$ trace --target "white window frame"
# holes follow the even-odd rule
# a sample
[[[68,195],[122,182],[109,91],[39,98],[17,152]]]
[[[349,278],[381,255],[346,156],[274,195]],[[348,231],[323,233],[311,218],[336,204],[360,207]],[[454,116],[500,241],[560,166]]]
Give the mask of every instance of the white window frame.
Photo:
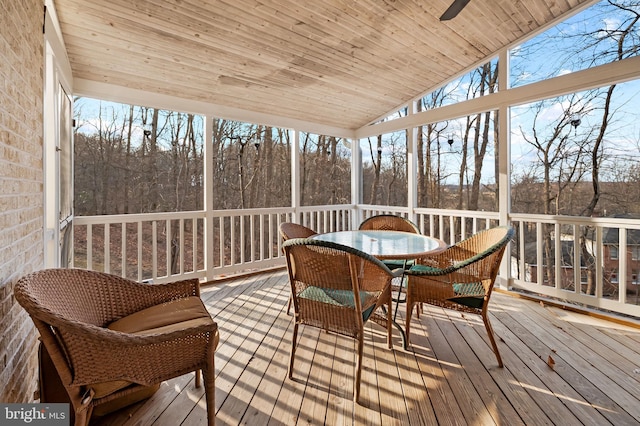
[[[72,224],[73,218],[73,141],[61,141],[61,135],[66,135],[71,139],[73,134],[72,121],[73,116],[72,81],[72,74],[52,0],[45,0],[44,53],[45,58],[43,103],[44,113],[43,131],[44,215],[44,268],[65,267],[72,265],[72,259],[62,255],[62,246],[65,242],[63,236],[63,231],[68,232],[67,238],[67,244],[72,244],[73,232]],[[61,217],[61,173],[60,155],[61,149],[71,149],[71,171],[66,193],[70,195],[71,211],[65,213],[65,217]],[[68,97],[71,115],[65,129],[61,128],[61,110],[60,106],[64,97]]]

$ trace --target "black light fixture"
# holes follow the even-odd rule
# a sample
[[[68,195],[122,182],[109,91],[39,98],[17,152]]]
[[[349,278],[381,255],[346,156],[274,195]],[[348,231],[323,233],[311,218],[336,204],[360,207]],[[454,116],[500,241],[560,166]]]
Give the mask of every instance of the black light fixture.
[[[233,136],[234,135],[230,136],[230,140],[235,140],[238,145],[243,146],[250,144],[254,146],[254,148],[258,151],[260,147],[261,143],[261,141],[256,135],[252,135],[245,137],[239,135],[237,136]]]
[[[570,125],[574,127],[574,131],[577,136],[577,128],[581,123],[581,118],[579,114],[575,113],[570,116]]]
[[[452,148],[454,141],[453,134],[449,134],[448,136],[447,143],[449,144],[450,148]]]

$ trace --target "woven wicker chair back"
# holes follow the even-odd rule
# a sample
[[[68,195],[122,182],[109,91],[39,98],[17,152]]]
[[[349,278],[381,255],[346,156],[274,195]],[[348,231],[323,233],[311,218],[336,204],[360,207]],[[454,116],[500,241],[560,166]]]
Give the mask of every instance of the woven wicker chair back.
[[[417,226],[409,220],[399,216],[393,215],[376,215],[364,220],[359,227],[360,230],[388,230],[408,232],[418,234],[420,232]]]
[[[291,222],[285,222],[280,225],[280,233],[284,241],[294,238],[307,238],[317,234],[317,232],[309,228],[302,225]]]

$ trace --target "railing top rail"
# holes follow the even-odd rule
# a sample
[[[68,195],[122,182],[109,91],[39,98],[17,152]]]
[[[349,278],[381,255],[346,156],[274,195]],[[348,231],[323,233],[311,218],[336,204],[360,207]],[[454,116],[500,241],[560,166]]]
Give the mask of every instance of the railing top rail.
[[[212,210],[213,217],[238,216],[245,216],[255,214],[284,214],[293,212],[295,210],[291,207],[271,207],[267,208],[259,208],[237,209]]]
[[[511,220],[520,221],[537,222],[554,224],[557,223],[563,224],[596,225],[606,227],[618,227],[630,229],[640,229],[640,220],[627,218],[601,217],[582,217],[574,216],[552,215],[518,214],[510,214],[509,216]]]
[[[297,209],[302,212],[315,211],[322,211],[345,210],[351,210],[357,207],[355,204],[340,204],[336,205],[323,205],[301,206]]]
[[[82,225],[98,223],[99,224],[128,223],[133,223],[157,220],[186,219],[201,218],[205,218],[205,211],[185,211],[183,212],[170,212],[148,213],[109,215],[79,216],[74,216],[74,223],[77,225]]]
[[[424,214],[440,216],[455,216],[476,218],[491,219],[499,219],[499,212],[476,211],[466,210],[441,209],[435,208],[416,208],[415,211],[418,214]]]

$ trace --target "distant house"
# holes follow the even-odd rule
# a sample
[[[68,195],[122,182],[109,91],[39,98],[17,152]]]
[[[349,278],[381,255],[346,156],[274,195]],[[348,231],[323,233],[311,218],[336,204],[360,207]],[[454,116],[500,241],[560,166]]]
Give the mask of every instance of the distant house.
[[[575,279],[574,278],[574,243],[572,235],[570,238],[566,237],[562,237],[560,244],[561,250],[561,276],[560,278],[561,288],[565,290],[574,290]],[[531,282],[538,282],[538,268],[539,266],[537,256],[537,242],[526,243],[524,249],[524,260],[527,267]],[[556,286],[555,269],[553,266],[550,271],[551,277],[543,270],[542,277],[544,285]],[[581,285],[587,286],[587,270],[585,260],[580,256],[581,281]],[[555,241],[553,238],[550,245],[550,255],[551,259],[555,259]],[[544,262],[544,253],[543,258],[542,262]]]
[[[603,237],[603,272],[605,279],[609,279],[612,284],[617,285],[619,282],[619,263],[622,255],[620,244],[620,230],[617,228],[606,228]],[[636,229],[628,229],[626,237],[626,261],[627,265],[626,282],[626,287],[628,292],[637,292],[640,278],[640,230]],[[636,219],[640,218],[640,215],[628,215],[616,215],[617,218]]]
[[[605,228],[603,235],[602,269],[603,279],[603,292],[605,296],[614,294],[618,292],[619,282],[620,259],[621,255],[619,228]],[[640,289],[640,230],[628,229],[626,239],[626,288],[628,293],[637,293]],[[573,235],[562,235],[560,244],[561,250],[561,266],[560,288],[566,290],[574,290],[575,277],[574,270],[574,246]],[[525,245],[523,256],[526,267],[526,277],[532,282],[538,282],[538,269],[541,263],[545,263],[545,253],[540,261],[537,256],[537,242],[532,242]],[[552,259],[552,267],[549,271],[542,270],[542,285],[556,286],[555,270]],[[580,255],[580,279],[583,291],[587,293],[587,265],[585,259]],[[555,260],[555,239],[553,235],[550,244],[550,258]],[[593,247],[595,242],[591,242],[588,247]],[[513,253],[514,258],[519,258],[518,254]],[[628,214],[623,218],[631,218]],[[594,250],[589,250],[592,254]]]

